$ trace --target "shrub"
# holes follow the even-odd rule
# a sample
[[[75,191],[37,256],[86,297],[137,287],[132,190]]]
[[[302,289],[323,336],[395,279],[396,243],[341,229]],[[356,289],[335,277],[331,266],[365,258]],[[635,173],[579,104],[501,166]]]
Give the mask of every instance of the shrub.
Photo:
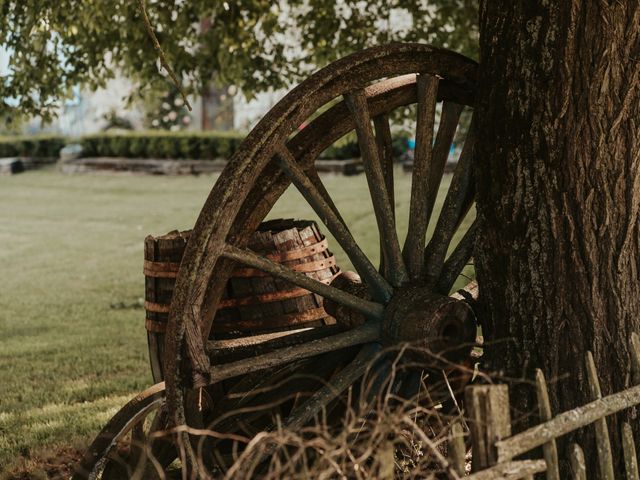
[[[96,156],[115,157],[144,158],[201,159],[230,158],[243,140],[244,135],[236,132],[177,132],[155,131],[142,131],[140,132],[107,132],[83,137],[80,141],[83,147],[83,156],[88,157]]]
[[[31,157],[50,157],[57,158],[60,150],[64,147],[66,141],[64,137],[55,135],[33,135],[30,136],[0,137],[0,157],[14,157],[18,156]]]

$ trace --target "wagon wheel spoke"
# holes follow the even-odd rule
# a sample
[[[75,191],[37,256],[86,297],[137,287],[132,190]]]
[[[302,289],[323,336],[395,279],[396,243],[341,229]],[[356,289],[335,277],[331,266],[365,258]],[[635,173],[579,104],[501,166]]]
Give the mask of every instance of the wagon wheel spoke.
[[[415,281],[421,278],[427,227],[430,215],[428,189],[429,185],[425,180],[432,168],[433,158],[432,146],[438,83],[438,79],[435,75],[421,74],[417,76],[417,95],[418,99],[417,108],[416,142],[412,176],[411,195],[409,217],[409,227],[403,250],[404,259],[407,265],[411,279]]]
[[[401,251],[396,229],[393,208],[386,185],[379,153],[376,147],[376,141],[371,125],[371,120],[366,97],[364,90],[358,90],[345,96],[345,100],[355,121],[355,126],[375,215],[378,226],[381,246],[384,252],[384,258],[390,274],[389,281],[396,287],[406,282],[408,277]]]
[[[379,340],[380,336],[380,327],[379,322],[367,322],[360,326],[342,333],[310,342],[300,345],[280,349],[248,359],[212,366],[210,370],[210,377],[215,382],[257,371],[263,370],[306,358],[333,351]]]
[[[335,205],[330,195],[326,189],[315,167],[312,167],[307,170],[307,175],[310,181],[318,191],[319,195],[323,198],[325,202],[334,213],[338,220],[344,225],[346,224],[339,211]]]
[[[433,147],[432,160],[427,179],[427,223],[429,223],[438,194],[439,187],[442,179],[451,147],[463,108],[462,105],[448,101],[444,101],[442,107],[440,122]]]
[[[381,347],[378,343],[372,343],[362,347],[355,359],[348,365],[330,379],[329,383],[317,391],[309,398],[292,411],[286,422],[286,427],[292,429],[296,430],[302,427],[312,419],[323,409],[363,376],[371,360]]]
[[[266,272],[274,276],[284,280],[357,311],[373,319],[378,319],[382,318],[384,307],[380,304],[364,299],[321,282],[301,273],[292,270],[278,263],[272,261],[255,253],[250,250],[238,248],[227,244],[221,253],[223,257],[233,260]]]
[[[389,198],[390,205],[392,206],[391,211],[395,221],[395,204],[394,181],[393,160],[392,139],[388,115],[384,114],[375,117],[373,119],[377,149],[381,163],[385,184]],[[381,244],[380,249],[380,270],[385,278],[390,278],[391,274],[388,261],[385,260],[385,250]]]
[[[130,453],[127,461],[127,465],[132,473],[137,473],[140,468],[141,470],[144,460],[145,453],[146,435],[144,431],[144,420],[138,423],[132,428],[131,435],[131,442]]]
[[[439,217],[432,237],[425,250],[425,274],[427,285],[434,285],[442,270],[447,251],[453,236],[473,203],[474,197],[474,188],[472,180],[472,154],[475,138],[473,122],[457,165]]]
[[[385,303],[390,299],[392,288],[382,275],[376,269],[357,244],[346,225],[334,211],[335,207],[328,203],[323,195],[309,178],[299,165],[293,155],[287,147],[282,145],[277,152],[281,167],[308,202],[341,246],[362,278],[370,289],[375,299],[381,302]],[[317,177],[316,184],[321,180]]]
[[[445,295],[449,293],[459,275],[460,275],[472,256],[473,252],[478,224],[476,219],[469,228],[454,250],[449,256],[444,264],[441,274],[436,287],[437,292]]]

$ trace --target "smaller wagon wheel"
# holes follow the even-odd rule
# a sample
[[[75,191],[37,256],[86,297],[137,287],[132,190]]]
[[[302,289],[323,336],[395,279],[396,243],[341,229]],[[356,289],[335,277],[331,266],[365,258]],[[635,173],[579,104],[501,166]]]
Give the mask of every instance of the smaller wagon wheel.
[[[76,470],[73,479],[78,480],[94,479],[155,478],[158,471],[163,472],[179,456],[173,444],[163,433],[169,426],[169,418],[165,406],[165,390],[164,383],[159,383],[145,390],[130,401],[112,417],[86,451]],[[159,436],[154,438],[153,433]]]
[[[433,214],[450,149],[463,108],[474,105],[476,63],[455,53],[419,44],[392,44],[363,51],[344,58],[317,72],[282,99],[247,137],[214,186],[200,214],[182,261],[171,305],[165,348],[165,371],[168,404],[176,424],[188,423],[185,395],[188,389],[205,389],[215,405],[220,386],[227,379],[267,372],[285,365],[351,349],[357,352],[344,368],[330,377],[330,385],[322,387],[287,413],[284,423],[291,427],[305,424],[361,378],[373,353],[381,347],[413,342],[436,350],[475,341],[474,312],[464,300],[447,296],[472,254],[476,230],[475,221],[452,250],[452,240],[473,206],[475,193],[472,172],[474,129],[472,124],[437,220]],[[215,314],[231,271],[239,265],[260,270],[321,296],[344,328],[338,332],[318,328],[312,333],[293,333],[270,345],[262,354],[220,363],[219,343],[215,342]],[[340,277],[329,286],[274,262],[245,248],[249,237],[290,184],[294,184],[354,265],[358,277]],[[315,168],[315,161],[326,148],[352,130],[357,135],[380,240],[381,264],[378,269],[357,243]],[[396,228],[392,150],[389,117],[394,110],[409,105],[417,105],[416,141],[407,236],[402,247]],[[440,124],[434,133],[436,106],[442,101]],[[428,224],[436,225],[427,243]],[[194,451],[187,452],[195,464]]]

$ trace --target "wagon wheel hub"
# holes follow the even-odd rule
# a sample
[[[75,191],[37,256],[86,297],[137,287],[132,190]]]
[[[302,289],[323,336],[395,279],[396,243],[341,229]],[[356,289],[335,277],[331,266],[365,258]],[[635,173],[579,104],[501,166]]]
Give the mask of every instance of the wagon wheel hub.
[[[385,346],[393,346],[410,342],[417,352],[421,350],[425,353],[430,352],[435,354],[446,353],[446,358],[455,359],[463,357],[475,340],[476,328],[475,314],[466,301],[435,293],[428,286],[422,285],[402,286],[395,290],[383,313],[381,335]],[[324,307],[341,325],[351,328],[362,325],[366,320],[365,316],[351,309],[330,300],[325,300]],[[338,276],[331,285],[335,287],[365,300],[369,300],[370,296],[366,286],[361,283],[358,275],[353,272],[347,271]]]
[[[415,346],[417,352],[422,351],[421,357],[428,356],[428,352],[436,354],[444,354],[448,358],[458,358],[462,350],[467,352],[475,339],[475,317],[473,311],[466,302],[450,297],[434,293],[430,288],[422,286],[400,288],[396,291],[385,311],[382,328],[385,344],[394,345],[407,342]]]

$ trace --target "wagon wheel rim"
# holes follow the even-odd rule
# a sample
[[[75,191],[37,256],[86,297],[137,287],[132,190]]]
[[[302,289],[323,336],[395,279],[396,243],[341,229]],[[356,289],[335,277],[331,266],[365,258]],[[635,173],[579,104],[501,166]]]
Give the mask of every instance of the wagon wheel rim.
[[[165,405],[165,392],[164,381],[143,391],[121,408],[104,427],[88,448],[79,464],[73,477],[73,480],[122,478],[124,469],[128,478],[141,478],[157,472],[159,468],[166,468],[179,454],[165,437],[164,431],[168,426],[169,417]],[[124,455],[117,451],[120,446],[127,446],[130,450]]]
[[[453,236],[474,201],[471,162],[473,143],[473,126],[463,150],[433,236],[426,244],[426,233],[448,153],[463,105],[473,105],[475,62],[448,51],[417,44],[394,44],[364,51],[345,58],[316,73],[285,96],[249,134],[213,188],[201,212],[184,255],[176,283],[167,328],[165,366],[169,406],[177,423],[185,423],[183,386],[200,387],[247,371],[242,364],[211,366],[205,349],[216,307],[232,268],[239,263],[265,271],[366,316],[365,324],[332,337],[318,340],[312,353],[306,344],[286,351],[290,358],[352,346],[372,344],[394,335],[399,323],[385,321],[394,298],[406,285],[420,283],[430,291],[447,293],[470,257],[476,230],[475,223],[447,258],[447,250]],[[293,182],[351,260],[370,293],[367,299],[322,283],[281,266],[244,248],[249,237],[282,193]],[[379,232],[384,264],[377,269],[356,243],[312,165],[323,149],[353,128],[357,132]],[[396,233],[392,199],[388,113],[394,108],[413,103],[418,105],[418,128],[411,197],[410,224],[406,242],[401,246]],[[342,95],[343,100],[318,117],[291,139],[291,134],[319,108]],[[343,378],[335,381],[347,385],[364,372],[358,358],[345,368]],[[435,103],[443,100],[443,116],[437,133],[432,133]],[[284,350],[263,357],[264,364],[253,368],[267,368]],[[181,379],[188,361],[192,379]],[[327,401],[320,391],[313,401]],[[386,76],[387,80],[370,84]]]

